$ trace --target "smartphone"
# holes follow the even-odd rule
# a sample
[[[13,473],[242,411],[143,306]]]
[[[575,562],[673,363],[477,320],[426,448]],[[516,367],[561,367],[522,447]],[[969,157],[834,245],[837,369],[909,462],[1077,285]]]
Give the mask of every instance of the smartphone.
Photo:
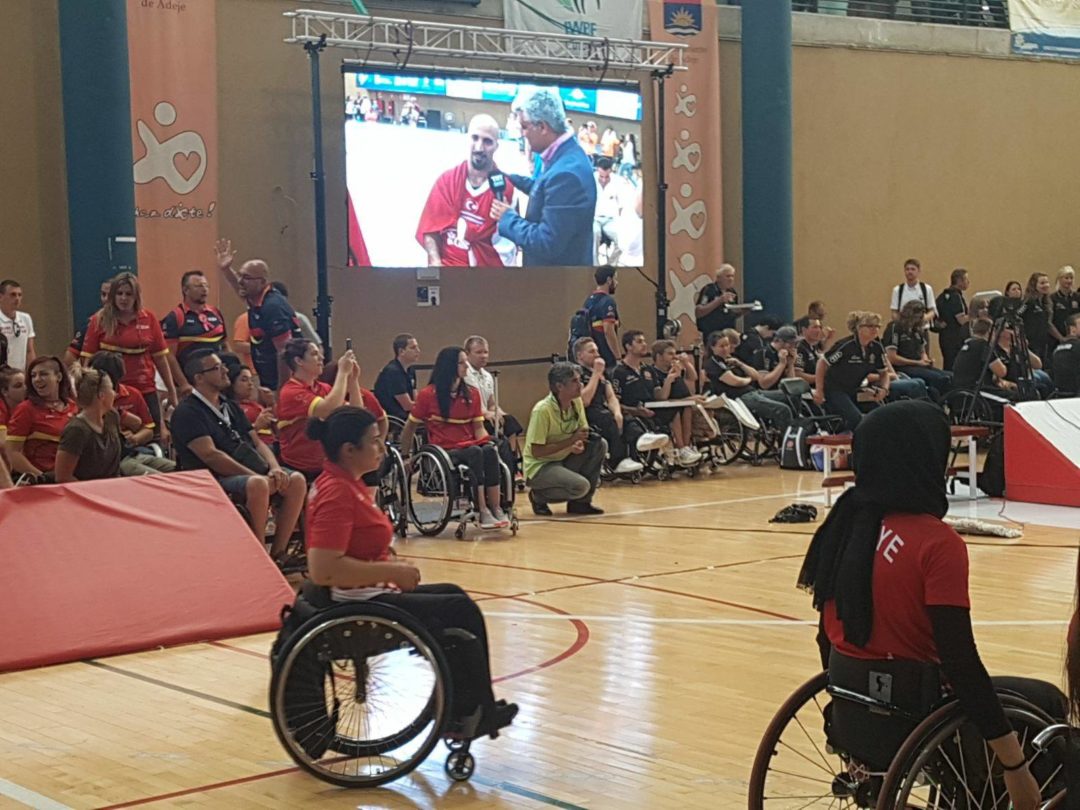
[[[346,352],[347,351],[351,351],[352,349],[352,342],[351,338],[346,338],[345,343]]]

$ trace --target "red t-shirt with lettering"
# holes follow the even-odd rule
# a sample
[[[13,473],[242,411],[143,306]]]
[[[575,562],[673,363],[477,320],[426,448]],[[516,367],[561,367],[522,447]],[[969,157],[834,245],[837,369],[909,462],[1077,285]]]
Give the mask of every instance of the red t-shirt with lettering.
[[[469,398],[467,403],[460,393],[452,398],[449,417],[442,417],[434,385],[428,385],[418,393],[412,410],[409,415],[409,422],[426,425],[428,439],[431,443],[448,450],[462,448],[485,442],[488,439],[476,439],[475,434],[475,423],[483,423],[483,416],[480,393],[477,389],[462,382],[461,387],[468,388]]]
[[[81,353],[83,357],[91,357],[99,350],[115,351],[122,355],[125,367],[125,374],[121,382],[144,394],[156,392],[154,358],[169,353],[159,321],[149,310],[141,309],[129,324],[118,323],[115,332],[106,335],[100,324],[99,314],[91,318]]]
[[[121,417],[121,423],[125,415],[132,414],[140,420],[140,428],[155,428],[156,424],[152,418],[145,400],[142,394],[132,388],[121,383],[117,391],[114,406]]]
[[[891,513],[883,521],[874,559],[873,580],[873,626],[869,642],[865,648],[856,647],[844,641],[842,624],[836,617],[834,601],[826,602],[824,612],[825,629],[832,644],[842,654],[861,659],[896,659],[940,663],[927,606],[970,607],[968,587],[968,560],[966,546],[958,534],[936,517],[924,514]]]
[[[62,432],[68,421],[78,413],[78,407],[74,401],[69,401],[61,411],[38,405],[28,398],[18,405],[7,422],[7,440],[23,444],[23,452],[31,464],[44,473],[54,470],[56,456]]]
[[[391,522],[375,503],[373,493],[362,481],[354,479],[348,472],[327,460],[310,493],[306,513],[306,543],[308,548],[318,548],[345,552],[348,557],[371,562],[391,560],[390,548],[393,537]]]
[[[303,472],[316,472],[322,468],[325,457],[321,444],[306,437],[306,424],[317,404],[331,392],[332,385],[317,380],[308,386],[292,377],[279,392],[276,413],[281,456],[286,465]],[[378,420],[385,415],[375,396],[368,390],[361,388],[361,406],[372,413]]]

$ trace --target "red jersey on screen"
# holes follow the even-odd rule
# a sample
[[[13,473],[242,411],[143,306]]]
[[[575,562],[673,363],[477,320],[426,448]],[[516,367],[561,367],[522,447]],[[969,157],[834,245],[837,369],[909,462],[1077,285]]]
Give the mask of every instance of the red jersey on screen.
[[[74,401],[69,401],[63,410],[54,410],[48,407],[35,404],[32,400],[26,399],[16,407],[7,422],[7,440],[22,444],[23,453],[33,466],[46,473],[53,470],[61,435],[69,420],[78,413],[78,407]]]
[[[837,618],[833,599],[826,603],[824,611],[825,629],[832,644],[839,652],[852,657],[867,659],[886,659],[891,658],[940,663],[926,606],[970,607],[968,588],[968,558],[964,542],[954,530],[932,515],[892,513],[886,516],[881,528],[874,560],[873,581],[873,627],[867,647],[858,648],[843,639],[843,626]]]
[[[443,266],[503,266],[503,261],[492,243],[498,223],[490,217],[491,205],[496,196],[487,181],[475,189],[468,184],[467,161],[443,173],[434,183],[420,218],[416,235],[417,241],[423,246],[425,234],[437,234]],[[513,196],[513,187],[508,179],[501,198],[507,202]]]
[[[428,385],[419,392],[409,416],[409,421],[426,425],[428,438],[431,443],[448,450],[463,448],[486,441],[475,438],[475,424],[484,422],[480,400],[481,396],[477,389],[462,383],[460,384],[469,388],[470,399],[467,403],[462,396],[456,396],[452,399],[449,416],[443,417],[440,411],[435,389],[433,385]]]
[[[156,391],[154,357],[167,354],[168,350],[159,321],[149,310],[142,309],[130,323],[118,323],[115,332],[107,335],[103,332],[98,315],[93,316],[88,326],[82,352],[83,357],[91,357],[99,350],[115,351],[122,355],[125,367],[125,374],[122,380],[123,384],[130,386],[142,393],[152,393]]]
[[[263,410],[263,406],[259,402],[252,400],[245,400],[238,403],[242,411],[253,426]],[[272,445],[275,437],[271,428],[268,427],[256,430],[259,437],[266,445]]]
[[[393,531],[389,520],[374,502],[373,494],[363,482],[355,479],[348,472],[327,460],[311,491],[306,510],[306,545],[308,549],[317,548],[343,552],[351,558],[367,561],[389,561]]]

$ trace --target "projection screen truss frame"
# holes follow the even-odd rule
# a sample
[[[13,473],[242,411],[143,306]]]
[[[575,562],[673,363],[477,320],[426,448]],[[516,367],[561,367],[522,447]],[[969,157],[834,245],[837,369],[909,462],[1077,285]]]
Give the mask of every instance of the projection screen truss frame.
[[[317,270],[318,289],[317,328],[329,357],[331,298],[329,294],[325,228],[325,176],[322,149],[321,100],[319,90],[319,53],[328,47],[353,51],[356,58],[343,58],[343,64],[405,70],[423,70],[510,78],[625,85],[649,76],[657,83],[659,102],[653,116],[658,172],[658,211],[657,328],[659,334],[667,317],[666,274],[666,184],[664,178],[663,109],[663,82],[674,73],[687,70],[682,57],[688,45],[644,40],[616,39],[542,33],[301,9],[283,13],[291,22],[292,31],[285,43],[302,45],[309,56],[312,75],[312,105],[314,140],[314,167]]]

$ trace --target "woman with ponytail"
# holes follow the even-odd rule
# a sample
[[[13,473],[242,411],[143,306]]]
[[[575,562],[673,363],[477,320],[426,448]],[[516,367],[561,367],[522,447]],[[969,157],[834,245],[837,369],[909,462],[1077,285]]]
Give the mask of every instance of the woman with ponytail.
[[[480,609],[459,586],[448,584],[420,585],[420,570],[412,563],[397,557],[391,549],[392,525],[376,504],[372,491],[363,483],[363,477],[379,468],[385,455],[385,444],[375,417],[367,410],[345,405],[334,410],[325,420],[309,419],[306,430],[309,438],[320,443],[327,459],[311,491],[306,514],[306,541],[310,580],[316,585],[329,588],[332,601],[370,600],[394,606],[414,616],[438,638],[449,628],[463,629],[476,638],[474,642],[459,646],[450,657],[454,688],[451,718],[469,738],[491,734],[512,722],[518,706],[495,700],[492,689],[486,628]]]
[[[948,422],[941,410],[927,402],[905,401],[880,407],[862,420],[853,435],[853,460],[857,483],[840,497],[811,542],[799,576],[799,586],[811,592],[820,615],[819,644],[832,683],[839,685],[844,672],[860,672],[872,661],[884,669],[913,662],[920,671],[932,673],[928,686],[939,695],[939,678],[947,682],[966,715],[985,738],[1004,769],[1005,783],[1014,808],[1037,808],[1040,788],[1027,768],[1024,752],[1003,711],[994,685],[1020,693],[1055,718],[1064,716],[1065,697],[1052,685],[1030,679],[1006,678],[991,680],[978,654],[971,625],[967,549],[959,535],[942,521],[947,509],[945,478],[951,440]],[[842,734],[840,710],[842,701],[834,703],[834,732]],[[864,676],[861,683],[848,686],[856,691],[867,689]],[[891,702],[896,702],[901,679],[898,675]]]

